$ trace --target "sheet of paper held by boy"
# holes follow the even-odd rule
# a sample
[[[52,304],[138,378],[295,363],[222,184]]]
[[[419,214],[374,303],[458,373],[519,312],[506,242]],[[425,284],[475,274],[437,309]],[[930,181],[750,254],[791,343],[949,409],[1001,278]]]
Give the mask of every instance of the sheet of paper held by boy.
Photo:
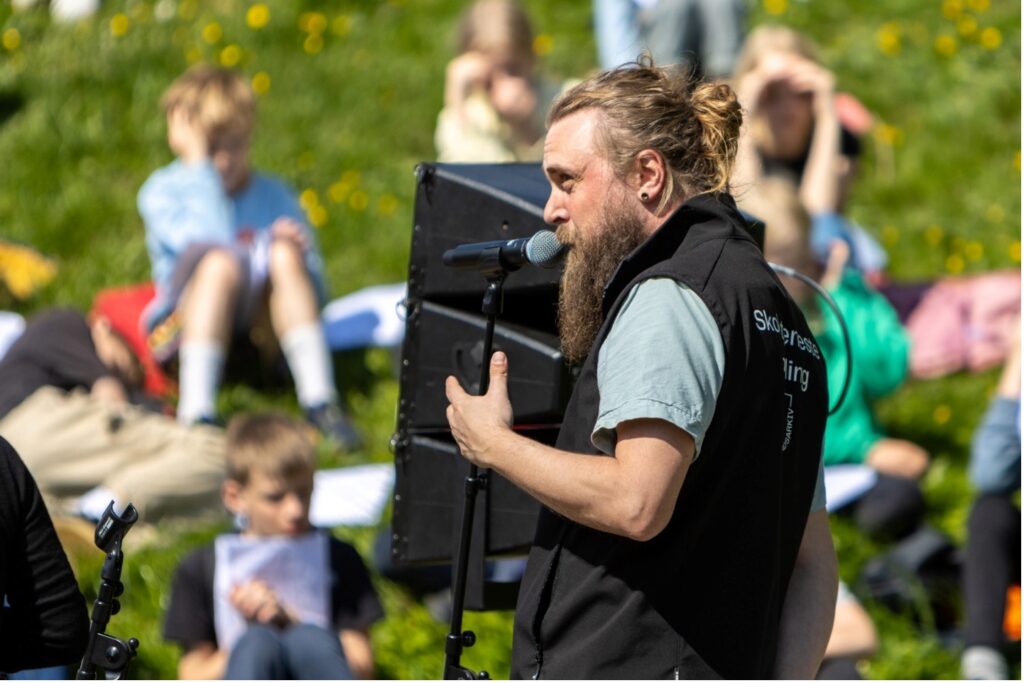
[[[328,572],[328,535],[321,531],[315,531],[297,538],[244,538],[236,534],[220,535],[215,542],[214,611],[216,635],[219,647],[229,651],[248,626],[244,618],[230,602],[230,594],[234,587],[253,580],[261,580],[269,586],[280,601],[303,622],[325,627],[330,626]]]

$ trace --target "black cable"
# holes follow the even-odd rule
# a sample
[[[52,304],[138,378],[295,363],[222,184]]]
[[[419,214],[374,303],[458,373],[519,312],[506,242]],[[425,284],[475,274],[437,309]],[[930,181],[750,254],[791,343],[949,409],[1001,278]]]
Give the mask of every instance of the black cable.
[[[846,372],[840,393],[835,404],[827,413],[831,416],[840,407],[847,394],[851,380],[853,363],[851,342],[845,321],[837,305],[827,291],[811,278],[791,268],[774,263],[768,262],[769,266],[778,273],[795,278],[813,288],[826,302],[833,311],[839,322],[843,337],[847,360]]]

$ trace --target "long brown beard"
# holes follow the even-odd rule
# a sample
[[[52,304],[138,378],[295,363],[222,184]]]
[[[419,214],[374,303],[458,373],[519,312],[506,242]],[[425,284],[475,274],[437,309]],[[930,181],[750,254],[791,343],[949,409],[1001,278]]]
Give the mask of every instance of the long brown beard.
[[[604,216],[602,224],[594,237],[583,238],[578,235],[571,243],[563,225],[556,231],[560,239],[570,244],[561,284],[558,314],[558,323],[562,354],[568,362],[575,364],[583,361],[589,353],[603,321],[602,307],[604,288],[621,261],[647,238],[640,218],[623,206],[613,204]]]

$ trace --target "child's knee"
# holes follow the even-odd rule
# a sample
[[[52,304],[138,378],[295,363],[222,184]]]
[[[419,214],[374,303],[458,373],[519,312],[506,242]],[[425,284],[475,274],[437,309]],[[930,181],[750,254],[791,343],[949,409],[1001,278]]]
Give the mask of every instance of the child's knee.
[[[285,239],[276,239],[271,242],[269,253],[269,266],[270,276],[272,280],[290,277],[308,277],[303,253],[301,247],[291,240]]]
[[[242,282],[242,268],[237,256],[227,249],[213,249],[204,255],[196,267],[190,281],[191,287],[203,289],[214,287],[224,289],[236,289]]]

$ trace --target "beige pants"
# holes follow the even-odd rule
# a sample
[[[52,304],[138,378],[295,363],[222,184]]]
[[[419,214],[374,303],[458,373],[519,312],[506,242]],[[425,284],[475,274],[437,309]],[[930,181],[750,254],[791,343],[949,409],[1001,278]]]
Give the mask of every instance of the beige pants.
[[[119,501],[134,503],[143,521],[154,522],[161,516],[208,514],[221,508],[219,493],[225,470],[225,438],[222,430],[206,426],[183,426],[171,418],[141,410],[132,406],[103,403],[92,398],[83,390],[68,392],[46,386],[34,393],[0,421],[0,432],[17,450],[49,503],[60,505],[99,485],[112,489]]]

